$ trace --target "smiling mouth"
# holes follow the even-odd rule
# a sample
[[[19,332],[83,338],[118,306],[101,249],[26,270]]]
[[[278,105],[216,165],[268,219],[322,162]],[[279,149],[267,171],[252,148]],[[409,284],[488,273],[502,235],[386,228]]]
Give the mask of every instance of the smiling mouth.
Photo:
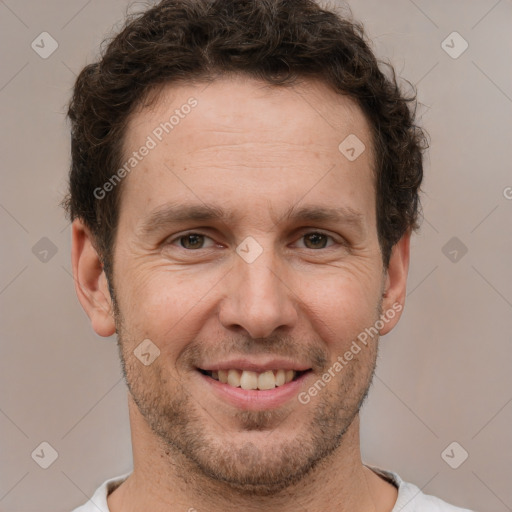
[[[260,373],[252,371],[235,369],[212,371],[205,370],[198,368],[199,372],[212,379],[236,388],[240,388],[246,390],[268,390],[285,385],[297,379],[311,370],[306,370],[302,371],[278,369],[279,370],[268,370]]]

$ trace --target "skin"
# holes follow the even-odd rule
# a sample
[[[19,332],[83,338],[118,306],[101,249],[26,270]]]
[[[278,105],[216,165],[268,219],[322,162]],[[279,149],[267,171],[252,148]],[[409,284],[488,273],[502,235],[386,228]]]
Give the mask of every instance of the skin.
[[[390,511],[397,499],[397,489],[363,465],[360,454],[359,409],[370,385],[377,354],[377,338],[370,342],[306,405],[294,397],[270,410],[250,410],[232,405],[213,392],[196,368],[238,356],[259,361],[277,356],[305,364],[312,370],[304,377],[299,391],[306,391],[349,348],[353,340],[395,304],[404,304],[409,260],[409,232],[393,248],[389,267],[384,269],[377,237],[372,145],[368,123],[357,105],[319,82],[309,80],[281,89],[246,77],[222,77],[209,84],[167,85],[151,105],[139,108],[130,119],[124,144],[127,155],[141,146],[155,128],[193,95],[199,103],[124,179],[117,237],[114,251],[113,300],[90,231],[78,219],[73,222],[73,266],[78,296],[96,332],[103,337],[117,332],[127,385],[134,463],[134,473],[107,498],[111,512],[187,510],[229,511],[247,510],[370,511]],[[222,220],[182,221],[146,233],[142,227],[154,210],[175,202],[223,207],[230,216]],[[292,206],[347,207],[359,213],[360,225],[339,221],[286,219],[283,214]],[[353,163],[339,152],[338,144],[354,133],[367,148]],[[161,353],[150,365],[143,365],[132,352],[144,340],[149,338]],[[235,250],[250,235],[263,249],[258,258],[249,264]],[[385,336],[400,319],[400,311],[379,332]],[[188,231],[206,236],[183,239]]]

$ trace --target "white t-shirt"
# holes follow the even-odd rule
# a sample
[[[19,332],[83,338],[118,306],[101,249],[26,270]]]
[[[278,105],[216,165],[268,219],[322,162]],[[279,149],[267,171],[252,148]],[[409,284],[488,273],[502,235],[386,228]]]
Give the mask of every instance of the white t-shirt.
[[[433,496],[422,493],[420,489],[413,484],[405,482],[395,473],[372,466],[367,466],[393,484],[398,488],[398,497],[392,512],[472,512],[471,510],[459,508],[449,504]],[[107,503],[107,496],[117,488],[132,473],[128,473],[105,481],[96,491],[92,497],[88,502],[72,511],[73,512],[110,512]]]

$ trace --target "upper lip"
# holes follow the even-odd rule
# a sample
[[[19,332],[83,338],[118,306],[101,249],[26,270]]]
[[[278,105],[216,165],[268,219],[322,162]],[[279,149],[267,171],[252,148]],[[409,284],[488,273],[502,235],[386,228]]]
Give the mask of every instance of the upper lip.
[[[215,363],[207,363],[198,367],[199,368],[206,371],[212,371],[236,369],[240,370],[253,371],[259,373],[271,370],[280,370],[278,369],[288,370],[303,371],[311,369],[309,365],[287,359],[269,359],[262,361],[260,361],[241,358]]]

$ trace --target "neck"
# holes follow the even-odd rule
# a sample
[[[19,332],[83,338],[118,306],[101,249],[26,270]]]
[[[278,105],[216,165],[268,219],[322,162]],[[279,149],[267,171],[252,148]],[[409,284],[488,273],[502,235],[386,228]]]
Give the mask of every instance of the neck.
[[[275,509],[285,512],[300,509],[323,512],[348,512],[369,511],[388,512],[393,508],[397,494],[396,489],[362,464],[359,445],[359,416],[357,416],[345,433],[338,449],[319,463],[300,481],[271,495],[235,489],[228,484],[214,480],[200,471],[185,455],[168,447],[150,430],[133,402],[129,400],[134,466],[133,472],[127,480],[107,498],[110,512],[134,512],[138,510],[151,510],[155,512],[166,512],[170,510],[207,510],[213,512],[226,512],[242,510],[253,512]]]

